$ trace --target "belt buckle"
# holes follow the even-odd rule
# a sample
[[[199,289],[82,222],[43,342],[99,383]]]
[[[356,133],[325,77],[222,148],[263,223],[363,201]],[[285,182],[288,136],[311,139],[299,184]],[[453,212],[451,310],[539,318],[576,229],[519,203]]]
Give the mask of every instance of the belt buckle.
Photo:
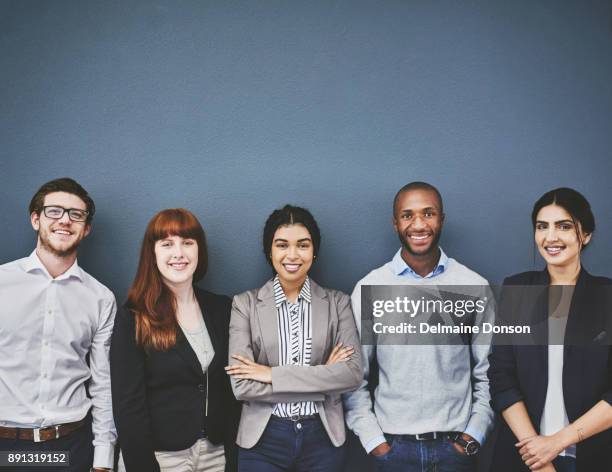
[[[434,432],[432,433],[416,434],[414,438],[418,441],[425,441],[433,439],[437,439],[437,432]]]
[[[291,415],[290,418],[291,421],[296,422],[300,421],[301,416],[299,415]]]
[[[33,431],[33,440],[35,443],[42,442],[47,441],[40,438],[40,431],[46,429],[50,428],[48,427],[44,427],[46,428],[34,428]],[[60,435],[59,433],[59,429],[60,425],[53,426],[53,427],[55,431],[55,438],[53,439],[59,439]]]

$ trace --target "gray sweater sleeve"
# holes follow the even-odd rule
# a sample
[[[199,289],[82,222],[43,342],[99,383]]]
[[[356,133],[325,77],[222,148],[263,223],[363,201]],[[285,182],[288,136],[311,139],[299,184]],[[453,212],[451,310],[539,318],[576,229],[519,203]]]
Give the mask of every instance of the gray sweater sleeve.
[[[483,444],[493,425],[494,413],[490,405],[490,400],[489,381],[487,373],[489,368],[489,362],[488,357],[490,352],[491,340],[491,335],[482,333],[482,328],[480,333],[473,336],[471,345],[472,369],[472,411],[465,432]],[[486,293],[488,301],[486,309],[476,322],[482,327],[483,322],[494,324],[495,314],[495,307],[494,298],[491,293]]]

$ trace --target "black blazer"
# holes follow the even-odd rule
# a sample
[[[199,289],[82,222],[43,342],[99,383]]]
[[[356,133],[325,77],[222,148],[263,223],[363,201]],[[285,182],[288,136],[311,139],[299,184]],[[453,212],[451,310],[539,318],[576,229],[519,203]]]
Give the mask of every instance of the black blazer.
[[[576,285],[570,307],[565,338],[563,373],[562,383],[566,410],[570,423],[581,416],[602,399],[612,404],[612,350],[609,339],[612,316],[612,305],[610,301],[611,279],[592,276],[582,268]],[[519,346],[495,345],[489,357],[490,367],[488,372],[492,406],[495,411],[501,412],[518,401],[524,402],[534,427],[538,432],[543,413],[548,385],[548,345]],[[577,445],[577,468],[579,472],[612,470],[612,429],[591,437]],[[513,472],[528,471],[514,445],[517,440],[505,421],[501,420],[500,430],[495,447],[491,470],[497,472]],[[530,300],[517,296],[512,297],[510,308],[525,313],[531,311],[532,319],[546,320],[548,313],[548,289],[541,291],[541,295]],[[506,278],[503,286],[520,285],[536,285],[547,286],[550,282],[548,271],[528,272]]]
[[[200,364],[188,341],[180,330],[174,347],[165,352],[157,351],[146,352],[135,343],[135,320],[131,311],[126,308],[116,317],[110,353],[112,394],[114,418],[127,472],[154,472],[160,470],[154,455],[154,450],[165,450],[174,451],[189,448],[200,438],[204,429],[209,440],[215,444],[224,443],[226,451],[226,471],[236,470],[236,450],[235,441],[241,405],[235,400],[228,377],[224,370],[227,361],[231,300],[227,297],[194,288],[215,353],[207,372],[208,378],[204,375]],[[208,394],[208,416],[205,415],[206,394]]]

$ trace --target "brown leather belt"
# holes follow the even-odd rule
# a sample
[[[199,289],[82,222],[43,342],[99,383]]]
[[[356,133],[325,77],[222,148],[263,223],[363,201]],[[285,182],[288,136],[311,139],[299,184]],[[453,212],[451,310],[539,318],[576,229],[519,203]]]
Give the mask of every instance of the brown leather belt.
[[[77,430],[85,424],[85,420],[80,420],[80,421],[68,423],[41,428],[27,428],[5,427],[0,427],[0,438],[7,439],[13,439],[28,440],[36,442],[42,442],[63,437]]]

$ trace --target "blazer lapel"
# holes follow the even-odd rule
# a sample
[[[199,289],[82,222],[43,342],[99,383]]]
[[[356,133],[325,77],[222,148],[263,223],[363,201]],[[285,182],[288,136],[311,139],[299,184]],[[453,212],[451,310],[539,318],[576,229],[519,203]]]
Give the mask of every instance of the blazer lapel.
[[[324,361],[323,357],[326,352],[326,348],[329,343],[327,338],[328,334],[330,308],[327,293],[310,278],[311,288],[311,311],[312,333],[311,365],[320,365]]]
[[[203,372],[202,367],[196,355],[184,334],[181,328],[179,326],[177,337],[177,342],[173,349],[197,375],[201,376]]]
[[[278,315],[274,299],[273,280],[269,280],[258,292],[258,299],[256,307],[256,311],[261,331],[262,341],[262,348],[266,354],[268,366],[279,366],[278,323]],[[256,362],[260,362],[263,359],[255,359]]]
[[[219,353],[223,351],[219,337],[217,333],[217,327],[215,321],[215,317],[210,313],[217,308],[211,303],[206,303],[205,297],[205,292],[194,287],[196,295],[202,314],[204,323],[214,350],[214,355],[209,366],[210,370],[218,361],[225,362],[220,359]]]
[[[530,319],[533,324],[535,331],[535,355],[530,361],[535,372],[538,372],[539,385],[534,396],[534,404],[537,415],[535,428],[539,431],[539,425],[543,412],[545,403],[548,379],[548,297],[550,280],[548,272],[545,268],[543,271],[536,273],[530,285],[536,287],[532,293],[528,287],[527,292],[529,295],[525,309],[530,311]]]

